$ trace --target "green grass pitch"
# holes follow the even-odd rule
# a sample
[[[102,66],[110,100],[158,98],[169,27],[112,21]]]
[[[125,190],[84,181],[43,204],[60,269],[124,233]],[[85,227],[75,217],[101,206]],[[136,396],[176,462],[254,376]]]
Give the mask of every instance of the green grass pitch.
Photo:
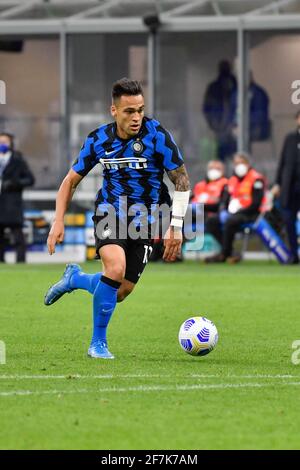
[[[91,333],[91,295],[81,291],[66,295],[52,307],[43,306],[43,297],[48,286],[59,278],[64,267],[60,265],[38,266],[0,266],[0,339],[6,343],[6,364],[0,365],[0,448],[5,449],[193,449],[300,449],[300,366],[292,364],[292,343],[300,338],[300,272],[297,266],[284,267],[274,263],[245,263],[234,266],[206,266],[200,263],[186,262],[173,265],[150,264],[132,295],[117,307],[109,328],[109,347],[116,357],[114,361],[91,360],[86,356]],[[193,315],[203,315],[215,322],[219,332],[219,342],[213,353],[201,358],[190,357],[180,349],[177,338],[179,327],[184,320]],[[97,272],[97,263],[93,262],[82,267],[89,272]]]

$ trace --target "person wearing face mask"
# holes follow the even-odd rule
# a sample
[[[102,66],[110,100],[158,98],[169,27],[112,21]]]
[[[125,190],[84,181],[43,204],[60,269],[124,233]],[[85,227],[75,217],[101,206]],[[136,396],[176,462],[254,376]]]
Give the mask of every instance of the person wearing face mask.
[[[201,181],[196,184],[193,190],[193,197],[191,201],[193,203],[201,203],[205,205],[205,216],[206,218],[218,212],[220,204],[224,196],[226,187],[228,183],[228,179],[224,175],[224,165],[221,161],[213,160],[208,162],[207,169],[207,174],[205,179]]]
[[[5,229],[9,228],[13,236],[15,244],[17,257],[17,262],[25,262],[25,257],[26,249],[24,237],[22,229],[23,223],[22,194],[23,189],[34,184],[34,178],[27,164],[20,153],[14,149],[14,142],[12,134],[1,132],[0,135],[0,262],[5,262],[4,256],[6,243],[5,233]]]
[[[297,215],[300,210],[300,109],[295,115],[297,127],[296,130],[288,134],[285,139],[277,172],[275,183],[271,190],[273,196],[279,198],[281,208],[287,231],[291,253],[292,253],[289,264],[299,264],[298,244],[296,224],[297,220]]]
[[[234,237],[236,233],[240,231],[243,225],[249,223],[254,222],[261,210],[265,192],[265,177],[250,166],[250,157],[245,153],[237,153],[234,157],[234,175],[229,179],[228,184],[226,203],[220,207],[219,214],[208,219],[206,228],[207,232],[213,235],[220,244],[222,248],[221,253],[204,259],[207,262],[225,262],[226,260],[230,263],[234,263],[240,261],[240,257],[232,255]]]

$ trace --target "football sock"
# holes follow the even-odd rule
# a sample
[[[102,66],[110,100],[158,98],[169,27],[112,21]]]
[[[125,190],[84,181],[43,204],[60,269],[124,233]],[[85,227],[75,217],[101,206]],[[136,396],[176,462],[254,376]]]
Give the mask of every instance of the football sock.
[[[103,275],[97,285],[94,292],[93,303],[93,333],[92,342],[100,340],[106,341],[106,333],[107,327],[114,310],[116,306],[117,300],[117,292],[122,283],[111,279]]]
[[[102,274],[101,272],[94,274],[88,274],[81,272],[83,271],[78,271],[73,274],[71,278],[70,284],[72,289],[82,289],[94,294],[95,289],[101,278]]]

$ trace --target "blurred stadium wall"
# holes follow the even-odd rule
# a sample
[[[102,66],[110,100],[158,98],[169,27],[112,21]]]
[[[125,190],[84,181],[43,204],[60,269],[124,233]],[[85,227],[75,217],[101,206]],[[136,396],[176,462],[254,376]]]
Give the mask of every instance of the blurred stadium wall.
[[[202,178],[207,161],[216,155],[215,137],[209,128],[202,112],[204,95],[207,85],[216,78],[219,60],[227,59],[231,62],[239,84],[237,119],[239,148],[248,149],[248,119],[249,95],[247,91],[250,69],[256,82],[265,89],[269,96],[271,132],[267,140],[252,143],[251,149],[257,169],[265,173],[269,181],[273,180],[284,135],[294,128],[294,117],[297,107],[291,100],[293,81],[299,79],[300,19],[300,2],[293,0],[264,1],[200,0],[47,0],[0,0],[0,79],[5,82],[7,91],[6,104],[0,104],[0,128],[16,135],[17,146],[25,155],[36,176],[36,185],[33,191],[27,192],[28,208],[53,210],[55,191],[77,153],[86,134],[92,129],[109,120],[110,90],[113,81],[123,76],[129,76],[141,80],[145,90],[149,113],[155,115],[174,135],[184,153],[187,166],[193,183]],[[91,200],[99,184],[99,177],[96,169],[84,180],[77,199],[83,209],[91,208]]]

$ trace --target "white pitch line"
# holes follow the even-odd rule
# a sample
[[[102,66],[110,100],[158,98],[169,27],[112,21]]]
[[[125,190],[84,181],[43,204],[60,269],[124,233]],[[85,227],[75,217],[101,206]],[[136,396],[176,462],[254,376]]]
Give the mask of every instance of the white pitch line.
[[[222,378],[220,377],[229,378],[236,378],[240,379],[241,378],[245,379],[247,378],[251,379],[253,378],[257,379],[262,378],[281,379],[296,378],[300,379],[300,375],[295,375],[285,374],[286,375],[277,374],[275,375],[265,374],[241,375],[230,375],[222,376],[218,375],[210,376],[204,376],[200,374],[193,374],[189,376],[186,376],[192,378],[211,377],[215,377]]]
[[[204,390],[211,389],[211,390],[222,389],[257,388],[264,388],[274,386],[274,384],[266,383],[252,383],[238,384],[223,383],[219,384],[204,384],[169,386],[159,386],[155,385],[149,386],[125,387],[117,388],[116,387],[110,388],[102,388],[95,390],[82,389],[74,390],[61,390],[39,391],[24,390],[0,392],[0,397],[19,396],[30,396],[55,395],[78,394],[113,393],[142,392],[152,392],[185,391]],[[300,382],[287,382],[279,384],[281,386],[300,386]]]
[[[89,379],[100,380],[115,379],[148,378],[155,378],[162,379],[166,378],[181,379],[213,378],[242,379],[288,379],[294,379],[292,378],[300,379],[300,375],[268,375],[259,374],[255,375],[228,375],[224,376],[208,374],[175,375],[153,374],[118,374],[90,375],[70,374],[65,375],[0,375],[0,380],[58,380]]]

